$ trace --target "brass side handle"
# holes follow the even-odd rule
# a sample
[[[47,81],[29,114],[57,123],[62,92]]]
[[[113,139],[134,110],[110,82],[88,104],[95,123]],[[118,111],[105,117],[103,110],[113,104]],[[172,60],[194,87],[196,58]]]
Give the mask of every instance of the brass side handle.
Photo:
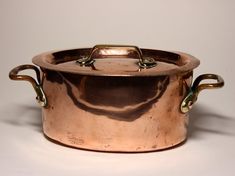
[[[40,106],[45,107],[47,106],[47,99],[45,94],[42,88],[40,80],[40,73],[39,69],[35,66],[34,65],[30,65],[26,64],[28,65],[21,65],[14,68],[9,72],[9,78],[13,80],[27,81],[31,83],[35,91],[37,96],[36,95],[36,100],[37,100]],[[21,75],[17,74],[21,71],[22,71],[27,69],[31,69],[35,71],[36,73],[37,81],[33,78],[31,76],[25,75]]]
[[[193,104],[195,103],[200,92],[205,89],[209,89],[220,88],[224,86],[224,81],[222,77],[218,75],[214,74],[203,74],[199,76],[195,79],[195,80],[188,94],[187,95],[183,100],[181,104],[181,109],[182,113],[186,113],[187,112],[191,109]],[[211,79],[216,80],[216,83],[206,83],[200,84],[201,81],[207,79]]]
[[[153,58],[148,57],[144,57],[142,53],[141,49],[136,46],[128,45],[95,45],[91,50],[90,54],[86,57],[78,59],[77,62],[80,66],[91,66],[95,61],[92,57],[96,54],[94,53],[100,52],[102,56],[103,55],[108,56],[106,55],[113,56],[121,56],[129,54],[127,53],[135,52],[137,55],[139,60],[138,64],[140,68],[144,68],[145,69],[154,67],[158,64],[157,63]]]

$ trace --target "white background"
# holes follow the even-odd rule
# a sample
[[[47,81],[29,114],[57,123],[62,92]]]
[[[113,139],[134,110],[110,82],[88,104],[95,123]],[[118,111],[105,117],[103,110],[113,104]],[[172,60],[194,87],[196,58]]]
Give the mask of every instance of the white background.
[[[177,1],[169,0],[92,0],[14,0],[0,0],[0,78],[0,175],[31,175],[45,176],[50,175],[152,175],[201,175],[235,175],[235,95],[235,0],[181,0]],[[84,47],[91,47],[96,44],[132,44],[140,47],[182,51],[192,54],[201,60],[201,65],[195,71],[195,76],[204,73],[216,73],[225,78],[225,88],[211,91],[207,90],[200,94],[197,104],[190,114],[189,139],[185,144],[171,150],[138,154],[117,154],[87,151],[69,148],[55,144],[44,138],[41,131],[41,119],[40,109],[34,99],[35,95],[31,86],[25,82],[18,82],[9,80],[8,75],[9,70],[15,66],[31,62],[32,57],[44,51]]]

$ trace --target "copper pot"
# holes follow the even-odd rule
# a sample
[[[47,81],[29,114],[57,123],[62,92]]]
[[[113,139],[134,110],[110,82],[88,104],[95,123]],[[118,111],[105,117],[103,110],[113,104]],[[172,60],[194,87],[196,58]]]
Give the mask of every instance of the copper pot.
[[[21,65],[10,71],[9,75],[12,80],[25,80],[30,82],[36,91],[38,103],[42,106],[43,118],[43,131],[46,136],[60,143],[73,147],[100,151],[123,152],[134,152],[153,151],[168,148],[176,145],[182,142],[186,139],[188,119],[188,112],[197,99],[198,94],[201,90],[206,89],[222,87],[224,83],[223,79],[219,76],[214,74],[205,74],[198,76],[192,85],[193,69],[199,65],[199,60],[192,56],[181,52],[171,52],[149,49],[140,49],[134,46],[104,45],[97,45],[92,48],[86,48],[44,53],[33,58],[33,63],[40,67],[40,71],[35,65]],[[37,81],[29,76],[18,74],[20,70],[31,69],[36,71],[37,77]],[[199,84],[203,79],[213,79],[217,82]]]

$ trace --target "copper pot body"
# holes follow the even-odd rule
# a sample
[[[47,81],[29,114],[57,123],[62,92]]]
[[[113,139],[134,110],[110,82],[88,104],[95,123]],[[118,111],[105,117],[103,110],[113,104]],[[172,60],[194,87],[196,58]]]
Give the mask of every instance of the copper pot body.
[[[33,62],[40,67],[40,70],[33,65],[21,65],[11,70],[9,74],[11,79],[28,81],[32,84],[37,96],[37,100],[42,107],[43,131],[46,136],[51,139],[65,145],[78,148],[98,151],[117,152],[140,152],[160,150],[172,147],[185,141],[187,136],[188,112],[196,101],[200,90],[222,87],[225,83],[220,76],[212,74],[199,75],[192,85],[193,69],[199,65],[199,60],[190,55],[178,52],[174,53],[157,50],[143,49],[133,46],[98,45],[92,48],[78,49],[55,52],[44,53],[33,58]],[[17,74],[21,71],[27,69],[32,69],[36,72],[37,80],[29,76]],[[205,79],[213,79],[217,81],[216,83],[199,83]],[[115,56],[118,60],[110,59],[109,56]]]
[[[177,145],[186,139],[188,118],[188,115],[180,111],[180,104],[186,95],[191,84],[192,76],[192,72],[179,75],[148,77],[113,77],[87,76],[44,70],[43,87],[48,99],[48,107],[43,109],[43,130],[46,136],[61,143],[71,146],[86,149],[102,151],[129,152],[149,151],[167,148]]]

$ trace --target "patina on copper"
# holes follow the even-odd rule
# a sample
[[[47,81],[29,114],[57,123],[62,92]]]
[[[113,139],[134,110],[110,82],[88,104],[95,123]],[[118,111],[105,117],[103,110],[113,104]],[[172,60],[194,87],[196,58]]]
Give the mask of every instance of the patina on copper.
[[[98,45],[92,48],[77,49],[54,52],[44,53],[33,58],[33,62],[41,68],[41,76],[37,67],[33,66],[20,66],[14,69],[10,73],[10,78],[16,80],[25,80],[31,82],[34,87],[39,87],[46,99],[46,104],[42,104],[43,120],[43,131],[46,136],[60,143],[70,146],[79,148],[99,151],[120,152],[139,152],[160,150],[174,146],[186,140],[187,132],[188,117],[187,108],[191,107],[190,101],[195,102],[199,91],[206,88],[219,87],[223,87],[223,81],[221,77],[213,74],[199,76],[191,88],[192,83],[193,69],[199,65],[199,60],[187,54],[179,52],[171,52],[148,49],[140,49],[134,46],[106,45]],[[18,72],[26,68],[35,69],[38,79],[37,83],[32,77],[19,75]],[[199,84],[202,79],[209,79],[217,79],[216,83]],[[37,96],[42,96],[42,93],[36,91]]]

